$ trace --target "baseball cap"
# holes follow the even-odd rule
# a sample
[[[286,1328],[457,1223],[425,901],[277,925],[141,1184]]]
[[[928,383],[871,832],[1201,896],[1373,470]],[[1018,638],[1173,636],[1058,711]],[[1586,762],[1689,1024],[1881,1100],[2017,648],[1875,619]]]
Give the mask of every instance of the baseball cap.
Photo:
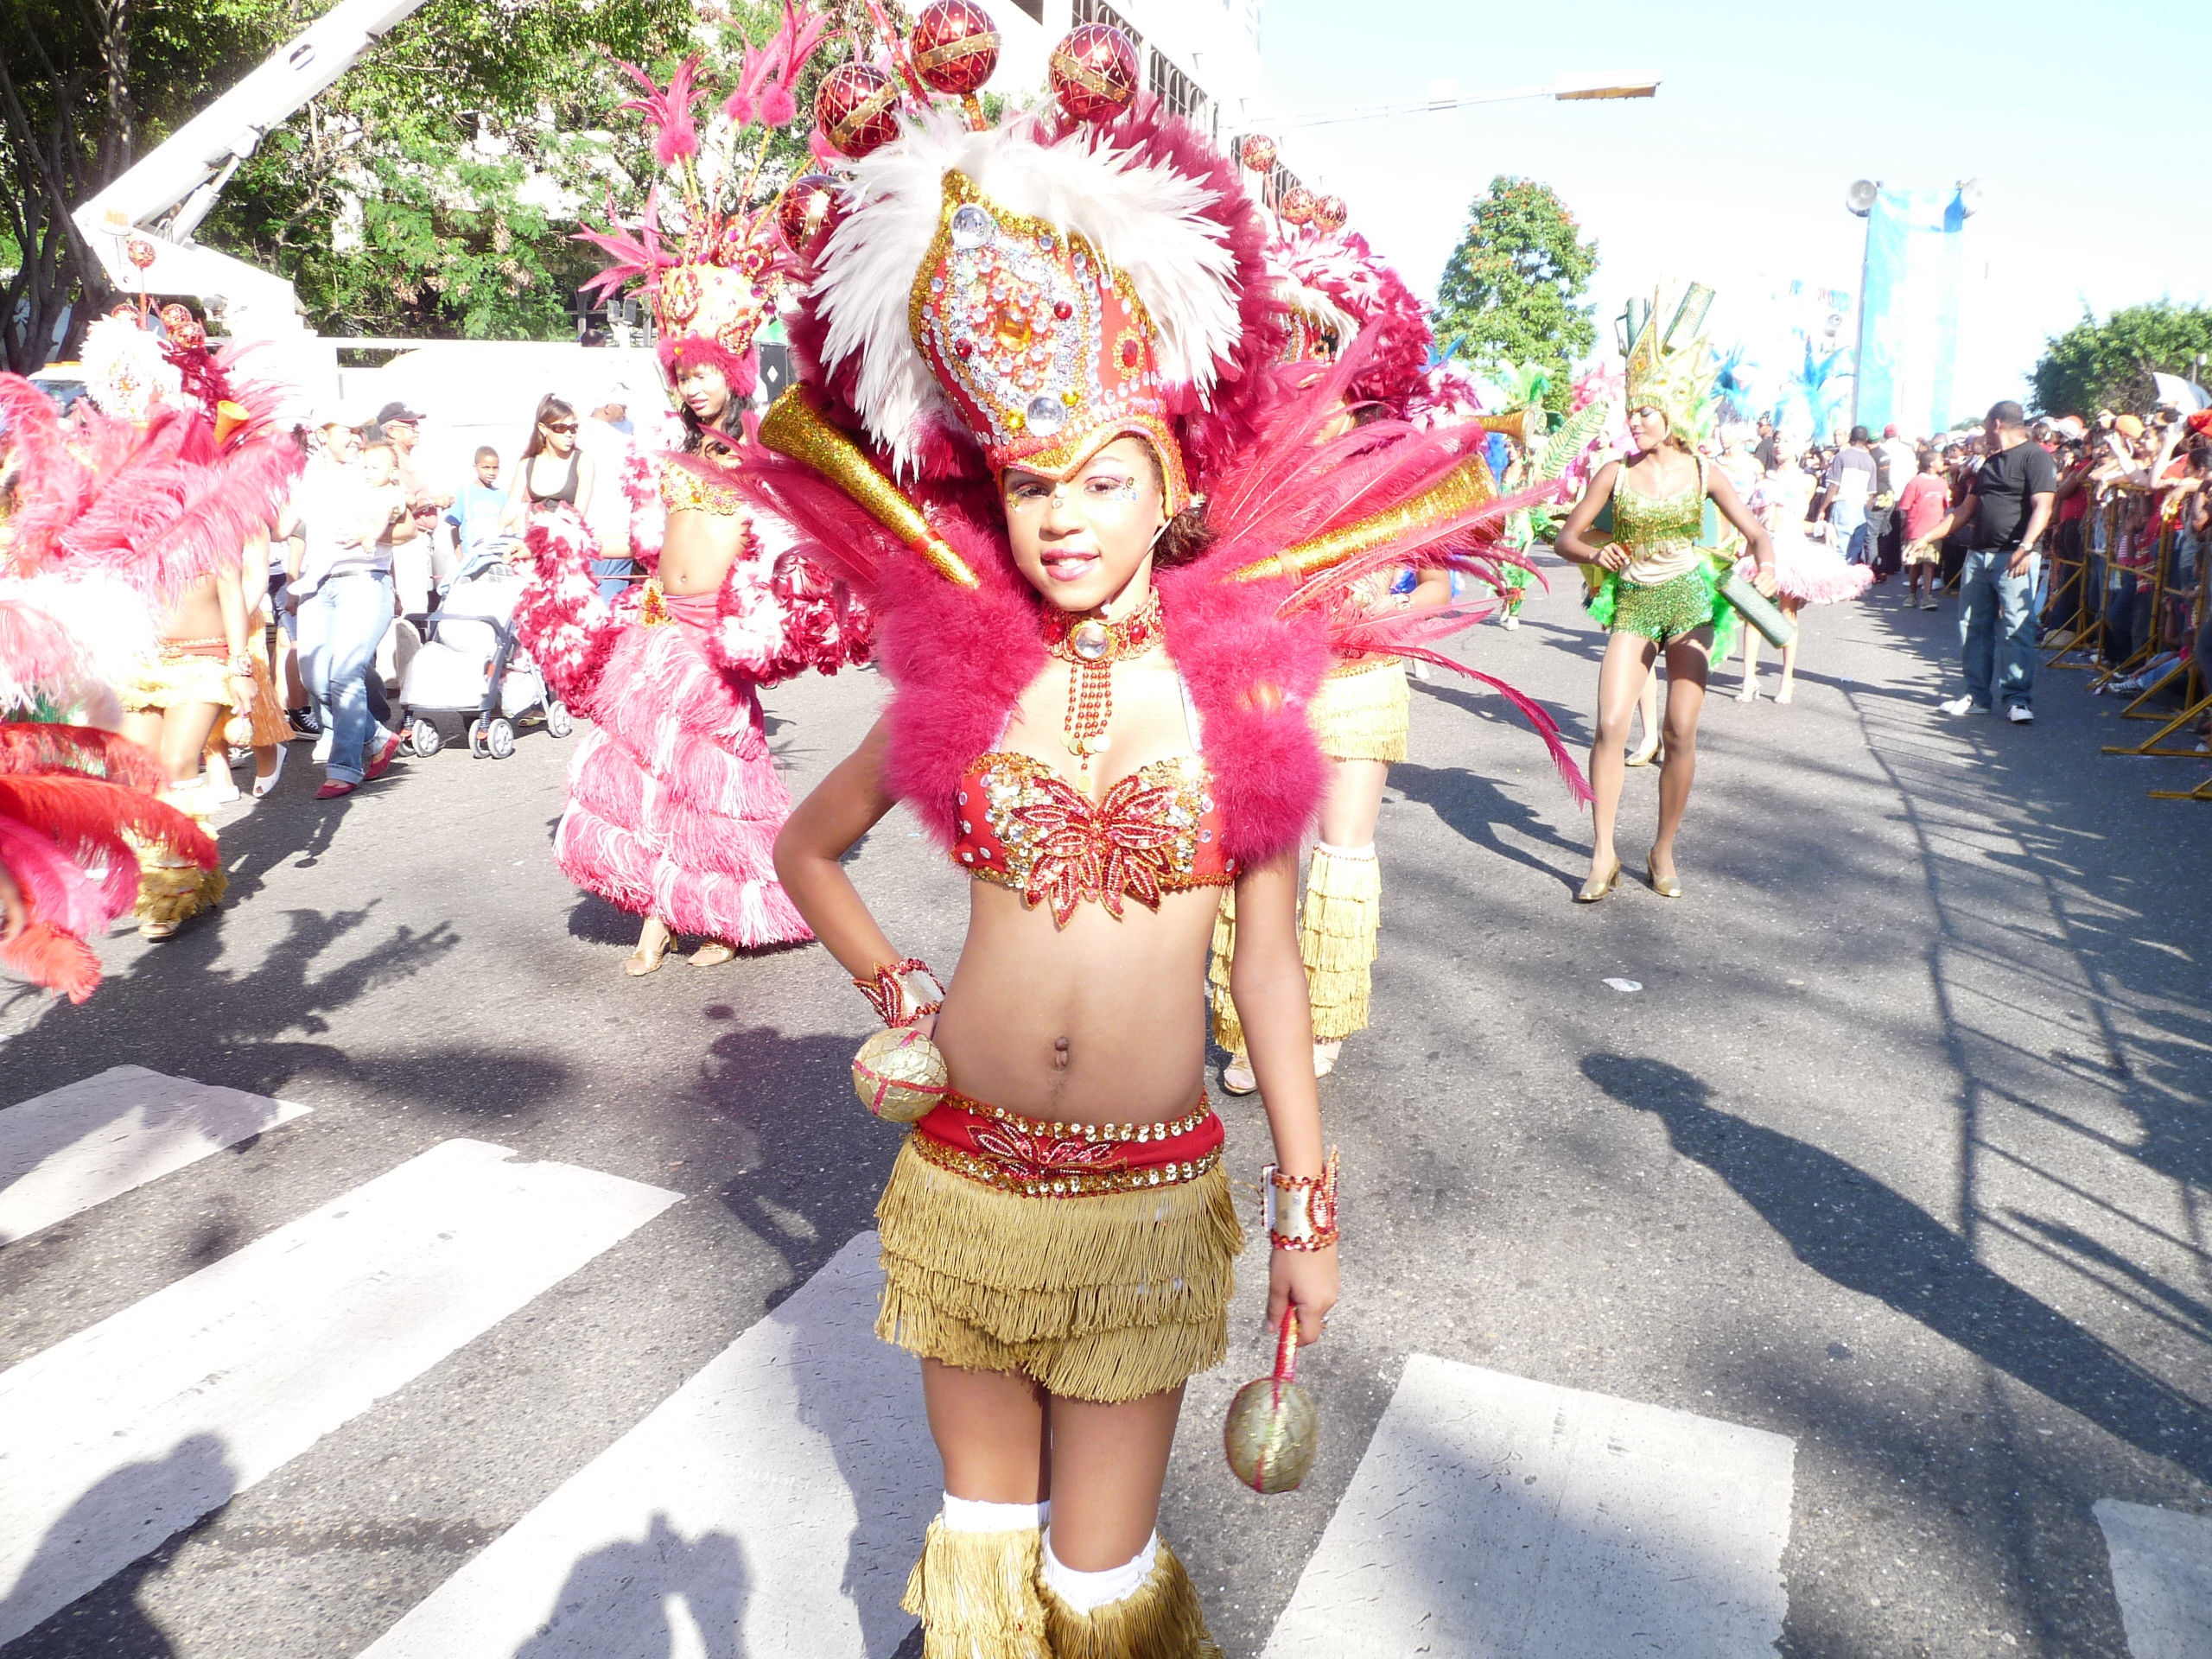
[[[1898,427],[1894,423],[1886,423],[1884,428],[1883,435],[1885,439],[1897,437],[1898,434]]]
[[[2114,421],[2115,429],[2131,440],[2141,437],[2145,427],[2139,417],[2130,413],[2119,415]]]
[[[418,423],[425,418],[422,412],[413,410],[406,402],[396,400],[388,403],[378,410],[375,417],[376,423],[380,425],[394,422]]]

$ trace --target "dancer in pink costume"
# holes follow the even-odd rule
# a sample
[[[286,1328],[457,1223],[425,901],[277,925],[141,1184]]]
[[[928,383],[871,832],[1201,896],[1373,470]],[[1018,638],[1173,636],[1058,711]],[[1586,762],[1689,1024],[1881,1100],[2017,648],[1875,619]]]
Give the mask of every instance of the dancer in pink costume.
[[[597,550],[580,516],[561,505],[534,520],[528,539],[538,573],[515,619],[534,658],[568,704],[594,721],[570,767],[569,803],[555,834],[555,856],[572,881],[645,919],[626,972],[652,974],[675,938],[696,938],[694,964],[725,963],[740,949],[804,941],[813,937],[774,877],[772,847],[792,804],[768,750],[758,690],[812,667],[829,672],[868,657],[868,618],[847,589],[791,551],[779,527],[754,518],[722,478],[747,438],[744,409],[758,382],[753,335],[773,312],[779,275],[772,207],[722,196],[743,169],[728,168],[719,187],[702,187],[690,164],[696,145],[689,105],[697,91],[688,65],[664,92],[645,82],[664,166],[677,167],[684,183],[682,241],[662,241],[651,210],[642,241],[619,231],[586,235],[619,261],[594,282],[607,291],[640,281],[658,326],[660,363],[682,401],[683,449],[632,465],[620,481],[632,506],[632,551],[652,574],[610,607],[600,599],[589,562]],[[803,12],[765,53],[790,85],[820,34]]]
[[[1768,528],[1774,546],[1777,607],[1794,623],[1802,606],[1834,603],[1861,596],[1874,578],[1870,566],[1849,564],[1832,544],[1807,537],[1805,512],[1815,483],[1785,452],[1777,465],[1764,474],[1748,502]],[[1743,681],[1737,697],[1746,703],[1757,700],[1758,640],[1756,629],[1742,628]],[[1794,674],[1802,643],[1802,630],[1783,651],[1783,671],[1774,701],[1783,705],[1794,701]],[[1751,567],[1748,558],[1738,565],[1749,576]]]

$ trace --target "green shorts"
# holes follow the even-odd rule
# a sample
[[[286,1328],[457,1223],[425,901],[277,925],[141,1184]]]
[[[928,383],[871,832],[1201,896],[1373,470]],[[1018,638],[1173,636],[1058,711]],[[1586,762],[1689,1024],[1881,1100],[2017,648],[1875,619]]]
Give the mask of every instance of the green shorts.
[[[1648,588],[1627,581],[1610,571],[1588,606],[1594,618],[1611,631],[1631,632],[1649,639],[1662,649],[1706,627],[1713,631],[1707,653],[1715,662],[1726,658],[1733,646],[1737,620],[1735,609],[1722,598],[1710,563],[1702,563],[1681,575]]]

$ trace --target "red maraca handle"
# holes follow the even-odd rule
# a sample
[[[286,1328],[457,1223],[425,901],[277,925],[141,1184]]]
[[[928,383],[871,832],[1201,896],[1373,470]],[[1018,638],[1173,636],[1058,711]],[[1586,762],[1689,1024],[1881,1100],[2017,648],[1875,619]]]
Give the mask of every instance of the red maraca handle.
[[[1287,1305],[1279,1334],[1276,1360],[1272,1379],[1277,1382],[1292,1382],[1295,1380],[1296,1357],[1299,1346],[1297,1310],[1294,1305]]]

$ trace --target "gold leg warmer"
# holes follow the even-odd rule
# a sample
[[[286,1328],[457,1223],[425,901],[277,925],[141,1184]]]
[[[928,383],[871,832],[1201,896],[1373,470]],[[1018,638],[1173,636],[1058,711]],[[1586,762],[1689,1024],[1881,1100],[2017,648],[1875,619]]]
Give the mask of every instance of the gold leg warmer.
[[[1338,1041],[1365,1027],[1369,1021],[1372,963],[1376,956],[1380,922],[1380,868],[1373,847],[1354,851],[1319,844],[1311,860],[1300,930],[1300,949],[1308,979],[1314,1038],[1320,1042]]]
[[[226,892],[226,876],[219,861],[213,869],[204,870],[164,844],[125,835],[140,861],[141,880],[134,915],[141,923],[172,928],[202,911],[217,907]],[[213,838],[215,830],[208,821],[212,808],[195,785],[175,787],[164,798],[167,803],[189,817]]]
[[[1236,908],[1234,887],[1224,888],[1217,917],[1208,973],[1211,995],[1213,1039],[1220,1048],[1235,1055],[1245,1052],[1244,1037],[1230,992],[1230,977],[1236,939]]]
[[[1040,1528],[995,1532],[968,1532],[946,1529],[940,1519],[930,1522],[922,1554],[911,1575],[900,1605],[923,1621],[925,1659],[1053,1659],[1038,1584],[1043,1560]]]
[[[1194,1585],[1164,1539],[1158,1543],[1154,1573],[1130,1595],[1078,1615],[1046,1585],[1042,1593],[1052,1659],[1221,1659],[1221,1650],[1211,1640]]]

